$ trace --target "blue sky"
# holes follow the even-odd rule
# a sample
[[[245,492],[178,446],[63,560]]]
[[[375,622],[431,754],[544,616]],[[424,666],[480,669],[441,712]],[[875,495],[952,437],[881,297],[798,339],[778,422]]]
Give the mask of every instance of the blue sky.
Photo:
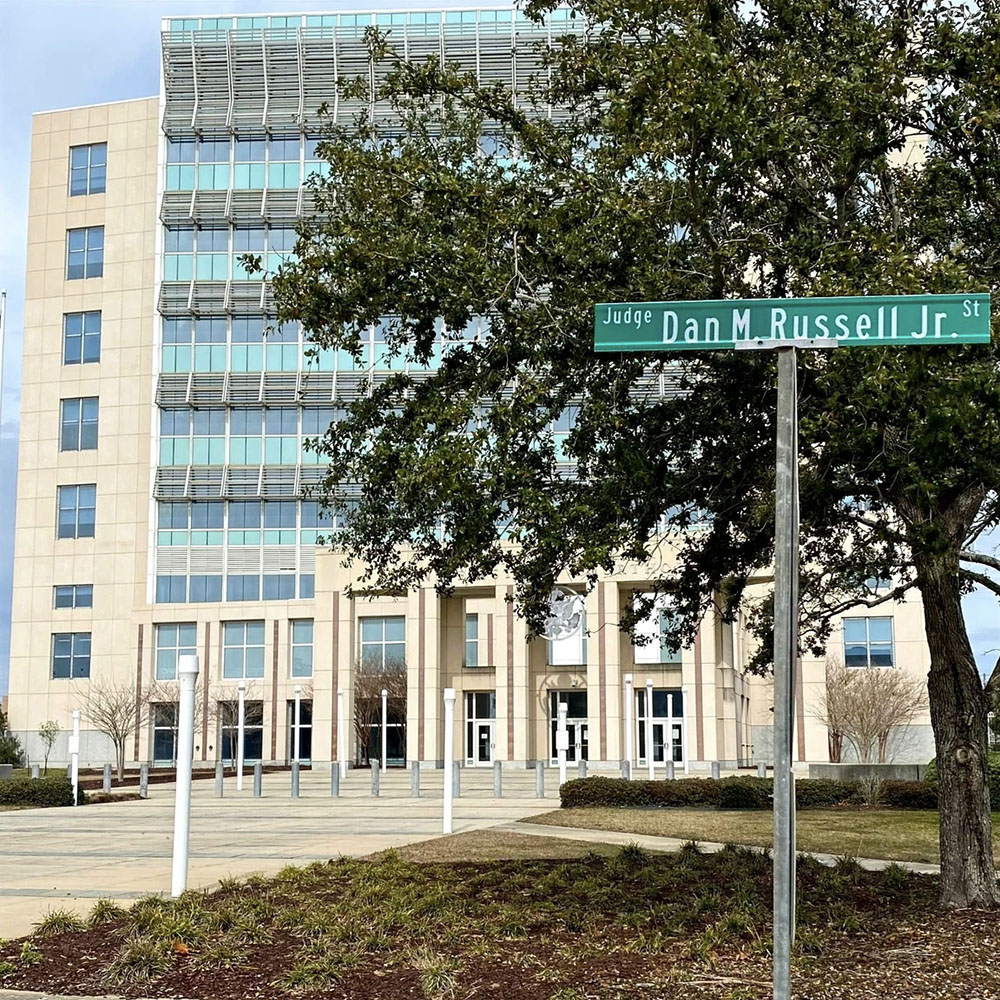
[[[6,238],[0,242],[0,287],[8,290],[7,335],[4,354],[0,440],[0,693],[6,691],[15,489],[17,416],[23,306],[29,147],[32,112],[156,95],[158,90],[159,22],[162,16],[230,14],[240,12],[299,12],[410,7],[403,2],[328,3],[316,8],[284,0],[261,2],[174,0],[31,0],[7,0],[2,4],[4,28],[0,45],[0,130],[5,142],[0,164],[0,229]],[[966,609],[974,649],[982,667],[991,666],[1000,648],[1000,614],[995,598],[981,591],[968,599]],[[464,3],[441,2],[432,6],[468,6]],[[423,9],[432,3],[411,4]]]

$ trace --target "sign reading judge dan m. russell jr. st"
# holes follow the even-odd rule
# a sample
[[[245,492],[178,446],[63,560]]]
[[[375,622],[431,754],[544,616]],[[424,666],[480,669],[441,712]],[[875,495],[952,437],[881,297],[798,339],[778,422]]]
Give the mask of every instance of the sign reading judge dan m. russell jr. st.
[[[733,300],[596,304],[594,319],[595,351],[641,351],[731,349],[737,344],[757,342],[772,345],[804,339],[833,340],[844,346],[891,346],[990,343],[990,298],[988,293],[939,295]]]

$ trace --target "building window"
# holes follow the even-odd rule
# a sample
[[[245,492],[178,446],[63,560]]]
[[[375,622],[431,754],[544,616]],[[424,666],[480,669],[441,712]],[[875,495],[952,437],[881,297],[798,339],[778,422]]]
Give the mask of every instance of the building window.
[[[65,398],[61,402],[61,424],[60,451],[73,451],[96,450],[98,442],[98,397]]]
[[[312,677],[313,671],[313,638],[314,624],[312,620],[299,620],[290,622],[291,676],[295,678],[305,678]]]
[[[311,761],[312,711],[312,700],[300,699],[299,751],[297,759],[301,761]],[[287,757],[290,761],[296,759],[295,750],[295,700],[290,698],[287,702],[287,723],[288,739]]]
[[[650,614],[635,625],[635,635],[646,640],[641,644],[633,644],[633,662],[637,664],[648,663],[658,663],[679,666],[682,660],[680,644],[673,637],[677,634],[678,619],[673,610],[666,606],[666,597],[660,596],[655,599],[654,606]],[[653,597],[647,593],[646,598]],[[636,601],[640,599],[637,594]]]
[[[165,702],[152,704],[153,740],[153,764],[170,765],[176,763],[177,750],[178,704]]]
[[[106,172],[107,150],[106,142],[94,144],[70,147],[69,195],[73,196],[102,193],[106,191]]]
[[[251,621],[249,622],[228,622],[223,624],[223,677],[227,679],[264,678],[264,621]]]
[[[103,273],[104,226],[83,228],[67,230],[67,255],[66,276],[67,280],[100,277]]]
[[[155,679],[159,681],[171,681],[177,679],[177,668],[180,655],[196,655],[196,626],[193,622],[183,624],[165,624],[156,626],[156,642]]]
[[[220,730],[220,759],[235,765],[238,752],[238,701],[218,701],[217,708]],[[244,710],[244,762],[254,762],[262,759],[263,737],[263,701],[245,701]]]
[[[63,361],[64,365],[96,363],[100,361],[101,341],[101,311],[89,311],[64,314],[63,349]]]
[[[465,667],[479,667],[479,616],[475,614],[466,614],[465,623]]]
[[[87,678],[90,674],[91,632],[73,632],[52,634],[52,679],[68,679]]]
[[[893,619],[889,617],[860,617],[858,618],[844,618],[843,623],[845,661],[846,667],[894,667]]]
[[[405,670],[405,620],[403,616],[361,618],[361,669],[372,672],[400,671]]]
[[[63,585],[54,587],[54,608],[58,609],[75,608],[91,608],[93,604],[93,585]]]
[[[58,487],[58,511],[57,538],[74,538],[95,537],[96,485],[72,485]]]

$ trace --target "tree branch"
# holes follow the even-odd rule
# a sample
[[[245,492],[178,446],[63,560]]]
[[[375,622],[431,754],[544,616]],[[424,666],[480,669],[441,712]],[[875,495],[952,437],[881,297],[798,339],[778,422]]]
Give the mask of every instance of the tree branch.
[[[1000,597],[1000,581],[997,581],[986,575],[969,569],[961,568],[960,575],[964,578],[972,581],[984,587]]]
[[[958,554],[961,560],[987,566],[1000,571],[1000,558],[995,557],[987,554],[971,550],[963,550]]]

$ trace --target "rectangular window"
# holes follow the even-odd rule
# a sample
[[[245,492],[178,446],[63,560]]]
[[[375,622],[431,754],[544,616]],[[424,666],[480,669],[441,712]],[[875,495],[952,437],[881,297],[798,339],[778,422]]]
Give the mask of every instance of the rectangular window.
[[[373,672],[400,671],[405,670],[405,619],[402,615],[390,617],[364,617],[360,619],[361,631],[361,668]]]
[[[60,451],[73,451],[96,450],[98,442],[98,397],[65,398],[61,402],[61,422]]]
[[[184,603],[186,599],[187,579],[184,575],[157,575],[155,583],[155,603]]]
[[[159,681],[172,681],[177,679],[178,658],[182,655],[196,655],[196,625],[193,623],[156,625],[155,679]]]
[[[70,147],[69,195],[73,196],[102,193],[106,191],[106,173],[107,151],[106,142],[94,144]]]
[[[222,575],[191,575],[190,580],[189,603],[216,603],[222,601]]]
[[[661,595],[655,598],[653,610],[646,618],[636,624],[635,635],[645,640],[642,644],[633,644],[633,660],[635,664],[658,663],[679,666],[682,660],[681,647],[675,637],[679,623],[674,611],[667,606],[667,599]],[[641,595],[636,595],[636,604],[639,600]],[[646,594],[647,599],[653,595]]]
[[[312,710],[312,700],[300,698],[299,707],[298,746],[298,754],[294,753],[296,749],[295,700],[290,698],[287,703],[288,734],[289,738],[287,755],[289,760],[298,760],[302,762],[311,760]]]
[[[90,676],[91,632],[53,633],[52,640],[52,679],[69,679],[86,678]]]
[[[220,729],[220,759],[232,764],[236,762],[238,751],[238,701],[219,701],[216,706]],[[263,739],[263,701],[247,701],[244,706],[244,762],[254,762],[262,759]]]
[[[100,361],[101,341],[101,311],[89,311],[64,314],[63,347],[63,365],[96,363]]]
[[[248,622],[223,622],[223,677],[227,679],[264,678],[264,621],[250,621]]]
[[[893,621],[892,617],[860,617],[843,619],[844,647],[845,663],[847,667],[894,667]]]
[[[479,667],[479,616],[475,614],[466,614],[465,623],[465,667]]]
[[[152,704],[153,738],[153,764],[167,765],[174,764],[176,760],[178,717],[178,706],[176,702],[169,703],[165,702]]]
[[[101,277],[103,273],[104,226],[71,229],[67,231],[67,245],[66,276],[67,280]]]
[[[295,678],[307,678],[313,675],[313,638],[314,624],[312,620],[299,620],[290,622],[291,676]]]
[[[72,538],[95,537],[96,484],[63,486],[58,487],[58,505],[57,538]]]
[[[62,585],[54,587],[54,609],[82,608],[91,608],[93,604],[93,585]]]

